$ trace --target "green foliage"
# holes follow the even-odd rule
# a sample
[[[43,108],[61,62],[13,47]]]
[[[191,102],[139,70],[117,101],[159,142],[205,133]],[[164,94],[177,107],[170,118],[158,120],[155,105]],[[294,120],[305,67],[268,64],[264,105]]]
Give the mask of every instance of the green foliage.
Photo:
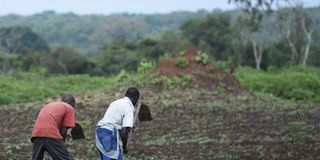
[[[244,67],[237,69],[236,74],[242,84],[247,87],[254,91],[257,91],[266,93],[270,93],[276,96],[290,99],[299,100],[311,100],[315,102],[320,103],[319,99],[320,87],[320,72],[318,68],[304,67],[292,67],[281,69],[274,69],[267,71],[259,71],[249,68]]]
[[[229,45],[231,42],[232,33],[230,21],[230,15],[223,13],[217,14],[211,14],[203,18],[195,19],[189,21],[184,24],[181,28],[183,34],[193,45],[206,51],[214,57],[219,60],[226,59],[227,55],[229,51]]]
[[[294,144],[297,144],[301,142],[306,139],[311,137],[312,127],[304,122],[305,121],[292,121],[288,123],[286,127],[287,133],[287,134],[291,140],[292,140]]]
[[[142,57],[145,58],[153,60],[156,60],[160,58],[165,52],[165,49],[162,40],[156,37],[150,38],[152,37],[147,37],[142,39],[137,43],[138,48],[137,52],[139,52]]]
[[[0,28],[0,50],[11,53],[22,53],[28,50],[30,50],[42,52],[48,52],[49,48],[46,42],[39,36],[30,29],[26,27],[22,27],[19,26],[15,27],[8,27]]]
[[[123,69],[127,70],[128,71],[136,71],[140,60],[142,58],[138,55],[137,48],[137,44],[133,42],[123,41],[112,41],[112,42],[105,45],[103,49],[102,49],[97,61],[98,65],[102,70],[105,75],[109,75],[118,73]]]
[[[149,72],[153,70],[155,66],[155,63],[153,61],[149,61],[145,59],[142,59],[140,62],[139,66],[138,67],[138,73],[145,73]]]
[[[180,57],[176,60],[175,64],[177,67],[184,68],[188,66],[188,60],[184,57]]]
[[[76,74],[85,73],[88,71],[89,67],[89,63],[88,59],[73,48],[68,46],[62,46],[55,48],[52,53],[42,58],[42,62],[41,60],[42,65],[46,67],[49,73],[63,73]]]
[[[88,54],[96,53],[101,46],[113,40],[121,40],[125,39],[130,41],[139,39],[144,37],[161,33],[169,29],[176,30],[184,23],[192,18],[203,17],[209,13],[205,11],[193,12],[175,12],[167,14],[128,14],[126,13],[122,14],[100,15],[78,15],[71,13],[59,14],[52,11],[48,11],[30,16],[8,15],[4,16],[0,16],[0,27],[11,26],[26,26],[32,29],[36,33],[45,39],[51,47],[68,44],[72,45]]]
[[[118,75],[117,74],[116,80],[118,81],[122,81],[126,80],[129,76],[127,72],[125,72],[127,71],[123,69],[123,71],[122,69]]]
[[[197,50],[197,55],[195,57],[195,61],[199,63],[206,64],[208,63],[209,57],[207,53],[206,52],[198,51]]]
[[[186,74],[180,77],[175,76],[172,78],[166,78],[166,82],[165,83],[167,84],[168,88],[175,88],[179,86],[184,86],[186,85],[193,80],[193,76],[188,74]]]
[[[11,76],[0,75],[0,104],[8,104],[33,101],[42,100],[49,97],[52,97],[65,92],[80,92],[96,90],[100,90],[110,86],[116,82],[116,79],[113,77],[108,78],[100,77],[91,77],[87,75],[77,75],[45,77],[45,76],[38,73],[33,73],[18,73],[15,77]]]
[[[265,156],[263,152],[264,148],[263,150],[263,146],[258,146],[257,148],[258,156],[258,160],[265,160]]]

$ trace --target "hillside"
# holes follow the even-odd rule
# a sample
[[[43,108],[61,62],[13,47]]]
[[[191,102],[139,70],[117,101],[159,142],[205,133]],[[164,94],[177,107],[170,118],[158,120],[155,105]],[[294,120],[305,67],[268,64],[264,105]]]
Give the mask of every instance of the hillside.
[[[136,128],[129,143],[129,154],[125,158],[130,160],[143,159],[171,159],[175,160],[188,159],[311,159],[319,159],[320,130],[319,119],[320,112],[319,105],[307,102],[297,102],[284,100],[268,95],[256,95],[249,92],[239,84],[237,79],[230,73],[218,68],[213,64],[201,64],[195,61],[196,50],[189,49],[173,58],[160,61],[155,70],[156,75],[147,73],[140,79],[124,83],[110,88],[106,86],[104,90],[99,92],[84,92],[75,94],[77,100],[76,109],[76,119],[84,128],[86,139],[82,140],[73,140],[68,142],[68,148],[75,159],[98,159],[94,138],[95,124],[101,119],[109,103],[118,98],[122,97],[127,87],[134,85],[141,90],[143,102],[149,105],[154,121],[137,123]],[[0,145],[0,159],[30,159],[31,151],[31,145],[29,138],[36,115],[42,105],[57,98],[53,98],[38,102],[20,104],[12,106],[1,106],[1,116],[0,127],[2,127]],[[173,65],[178,58],[184,58],[189,62],[187,66],[181,68]],[[189,73],[182,75],[178,73]]]
[[[217,10],[210,12],[201,10],[197,12],[186,12],[182,11],[165,14],[128,14],[94,15],[77,15],[72,13],[58,14],[53,11],[48,11],[30,16],[8,15],[0,17],[0,27],[19,26],[25,26],[30,28],[44,39],[51,47],[59,45],[71,45],[87,54],[94,53],[106,43],[114,39],[121,40],[121,39],[134,40],[147,36],[160,34],[167,30],[178,30],[187,20],[203,17],[211,13],[221,13],[221,11]],[[272,35],[276,38],[279,34],[275,33],[274,18],[271,17],[266,23],[265,30],[260,33],[261,37]],[[315,30],[320,30],[320,25],[319,21],[320,17],[319,7],[305,9],[315,24]],[[224,12],[231,16],[231,21],[235,21],[240,12],[236,10]],[[320,41],[320,35],[314,34],[315,42]]]
[[[41,13],[30,16],[8,15],[0,17],[0,27],[19,26],[25,26],[30,28],[46,40],[51,47],[64,44],[72,45],[86,53],[95,53],[99,47],[113,39],[120,39],[135,40],[144,36],[158,34],[171,29],[177,29],[188,20],[194,18],[202,17],[210,13],[206,11],[190,12],[175,12],[167,14],[128,14],[124,13],[122,14],[100,15],[78,15],[71,13],[59,14],[51,11]]]

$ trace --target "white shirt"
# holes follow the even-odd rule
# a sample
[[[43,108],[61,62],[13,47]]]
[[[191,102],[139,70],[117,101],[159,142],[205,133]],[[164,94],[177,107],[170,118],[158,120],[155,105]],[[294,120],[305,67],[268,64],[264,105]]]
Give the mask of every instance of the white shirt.
[[[117,129],[121,129],[123,127],[133,127],[134,117],[134,107],[131,101],[128,97],[124,97],[115,101],[110,104],[103,118],[99,121],[97,125],[100,126],[110,124],[114,125]]]

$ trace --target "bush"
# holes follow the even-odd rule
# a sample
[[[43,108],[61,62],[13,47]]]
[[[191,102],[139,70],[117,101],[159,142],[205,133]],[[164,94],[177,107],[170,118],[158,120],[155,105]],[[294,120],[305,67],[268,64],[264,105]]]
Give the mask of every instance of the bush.
[[[149,72],[153,70],[155,66],[153,61],[149,61],[145,59],[142,59],[140,62],[139,66],[138,67],[138,73],[144,73]]]
[[[320,70],[316,68],[306,67],[292,67],[280,69],[276,69],[274,68],[267,71],[258,71],[251,68],[244,67],[236,70],[236,75],[242,84],[252,90],[266,93],[270,93],[276,96],[290,99],[299,100],[311,100],[319,103],[318,93],[320,93]]]
[[[175,65],[178,67],[183,68],[185,68],[188,64],[188,62],[186,58],[184,57],[179,57],[176,61]]]
[[[195,57],[195,61],[198,63],[207,64],[209,59],[209,57],[207,53],[201,51],[197,51],[197,55]]]

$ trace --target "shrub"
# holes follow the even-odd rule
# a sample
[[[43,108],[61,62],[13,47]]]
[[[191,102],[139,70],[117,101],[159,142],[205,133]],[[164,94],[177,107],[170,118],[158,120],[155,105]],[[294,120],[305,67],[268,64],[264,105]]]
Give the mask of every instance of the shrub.
[[[243,85],[254,91],[262,92],[266,93],[270,93],[276,96],[285,98],[289,99],[300,100],[311,100],[315,102],[319,102],[318,92],[320,94],[320,73],[319,69],[315,68],[307,67],[294,67],[279,69],[274,69],[266,71],[258,71],[251,68],[243,67],[236,70],[236,75],[242,84]]]
[[[139,66],[138,67],[138,73],[145,73],[150,71],[153,70],[155,65],[154,66],[154,62],[146,60],[147,59],[142,59],[140,62]]]
[[[178,67],[183,68],[185,68],[188,64],[188,62],[186,58],[184,57],[179,57],[176,61],[175,65]]]
[[[209,59],[209,57],[207,53],[201,51],[197,51],[197,55],[195,57],[195,61],[198,63],[207,64]]]

